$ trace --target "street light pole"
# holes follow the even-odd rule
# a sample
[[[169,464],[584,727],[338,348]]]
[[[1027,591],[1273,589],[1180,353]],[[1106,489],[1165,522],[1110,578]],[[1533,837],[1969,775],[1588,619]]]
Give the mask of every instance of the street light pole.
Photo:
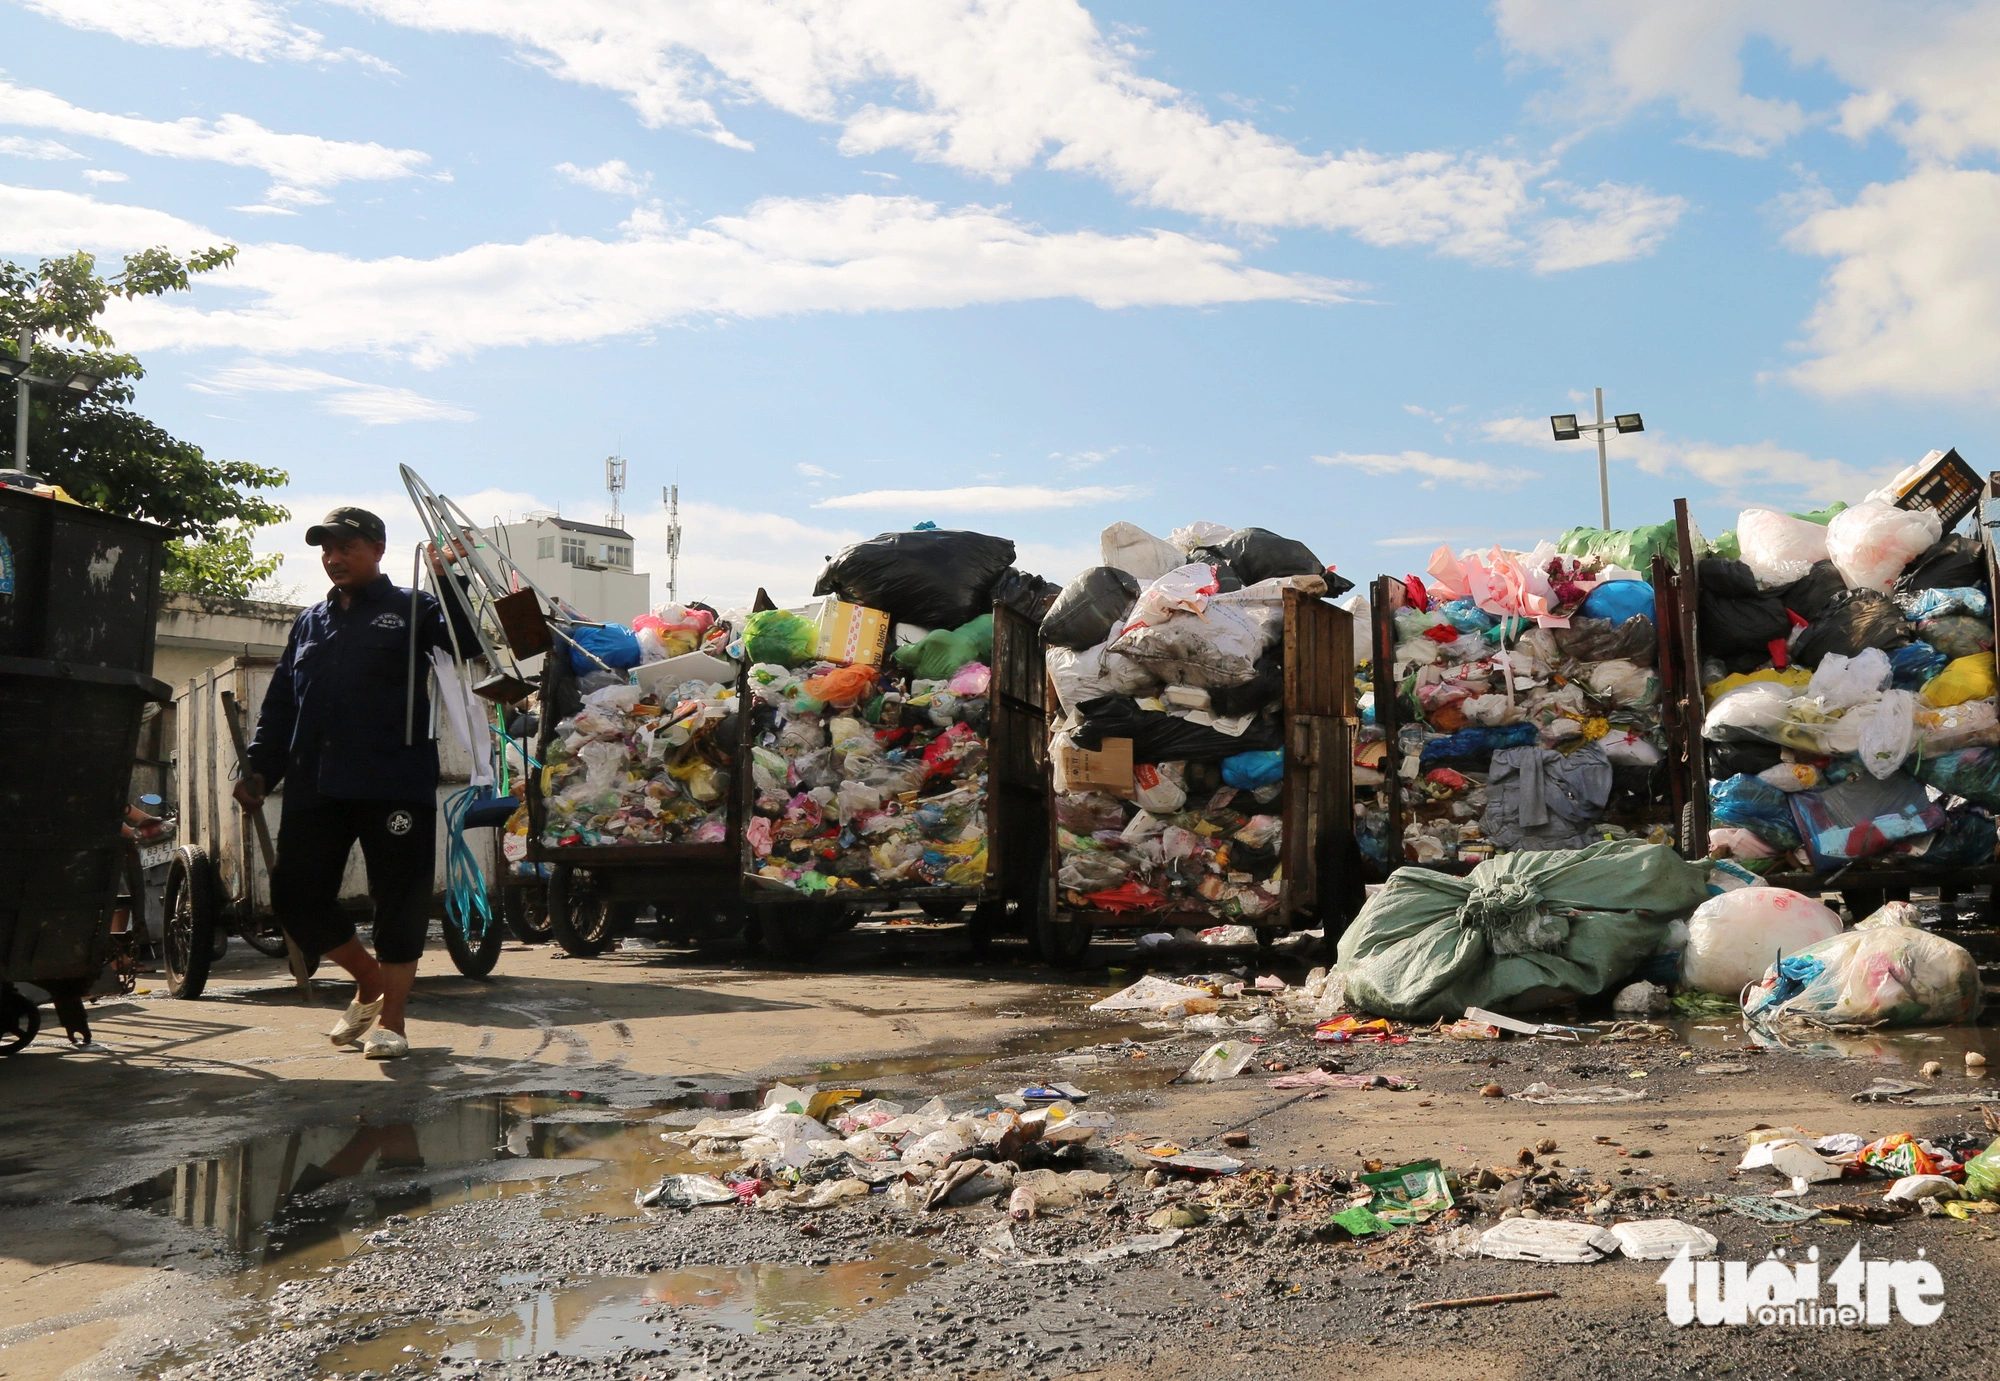
[[[1604,530],[1610,530],[1611,522],[1608,489],[1608,460],[1606,437],[1609,432],[1632,433],[1644,431],[1644,425],[1640,414],[1620,414],[1606,421],[1602,387],[1593,389],[1595,408],[1594,422],[1580,422],[1576,414],[1552,415],[1550,419],[1555,439],[1559,441],[1576,440],[1586,431],[1594,433],[1598,453],[1601,523]]]

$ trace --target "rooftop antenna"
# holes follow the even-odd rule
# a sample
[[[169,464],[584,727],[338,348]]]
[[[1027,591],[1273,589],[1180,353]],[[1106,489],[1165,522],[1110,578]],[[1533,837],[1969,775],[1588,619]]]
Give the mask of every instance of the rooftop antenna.
[[[682,531],[678,516],[678,484],[663,488],[663,500],[668,513],[667,550],[669,564],[668,585],[669,603],[678,603],[677,583],[678,561],[681,549]]]
[[[621,508],[622,495],[626,487],[628,462],[622,456],[614,455],[605,460],[605,484],[611,499],[611,510],[606,519],[606,525],[615,529],[622,529],[623,519]]]

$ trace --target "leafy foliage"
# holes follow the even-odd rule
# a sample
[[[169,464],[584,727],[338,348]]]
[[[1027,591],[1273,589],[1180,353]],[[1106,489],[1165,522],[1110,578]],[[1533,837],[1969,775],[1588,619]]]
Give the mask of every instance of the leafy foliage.
[[[160,247],[127,256],[121,272],[105,278],[87,252],[45,260],[31,269],[0,259],[0,332],[12,345],[26,328],[34,331],[33,372],[58,379],[85,372],[103,381],[91,396],[71,400],[45,388],[31,391],[28,468],[90,506],[163,524],[181,534],[168,548],[167,588],[241,596],[274,573],[281,558],[258,559],[250,546],[253,528],[287,519],[288,512],[255,491],[277,489],[289,480],[283,469],[208,458],[200,447],[175,437],[131,408],[144,368],[133,354],[118,352],[101,319],[113,298],[134,299],[187,290],[194,276],[226,267],[237,255],[234,245],[200,250],[181,258]],[[15,428],[16,390],[0,388],[0,443],[11,443]]]

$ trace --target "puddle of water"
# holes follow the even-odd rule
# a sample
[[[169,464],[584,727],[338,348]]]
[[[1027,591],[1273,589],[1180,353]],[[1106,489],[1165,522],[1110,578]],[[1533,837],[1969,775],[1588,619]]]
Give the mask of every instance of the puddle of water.
[[[1019,1031],[979,1051],[922,1053],[882,1059],[823,1063],[814,1068],[822,1084],[844,1082],[856,1083],[942,1072],[1028,1055],[1066,1052],[1126,1041],[1157,1041],[1164,1033],[1148,1029],[1144,1022],[1131,1021],[1064,1029]]]
[[[540,1292],[500,1317],[472,1322],[400,1326],[326,1354],[318,1361],[322,1372],[382,1371],[414,1361],[515,1359],[553,1352],[566,1356],[602,1356],[633,1347],[661,1348],[673,1345],[676,1322],[686,1321],[746,1334],[807,1325],[840,1323],[885,1303],[954,1261],[917,1242],[885,1241],[864,1258],[819,1268],[791,1265],[752,1265],[682,1268],[643,1277],[598,1278]]]
[[[1827,1032],[1787,1033],[1782,1044],[1745,1029],[1741,1020],[1725,1018],[1704,1019],[1670,1018],[1661,1020],[1675,1030],[1691,1049],[1703,1053],[1735,1053],[1762,1048],[1776,1055],[1788,1053],[1890,1065],[1918,1067],[1930,1060],[1942,1061],[1948,1073],[1964,1074],[1964,1053],[1974,1050],[1991,1060],[2000,1059],[2000,1033],[1985,1025],[1900,1029],[1864,1034],[1846,1034]]]

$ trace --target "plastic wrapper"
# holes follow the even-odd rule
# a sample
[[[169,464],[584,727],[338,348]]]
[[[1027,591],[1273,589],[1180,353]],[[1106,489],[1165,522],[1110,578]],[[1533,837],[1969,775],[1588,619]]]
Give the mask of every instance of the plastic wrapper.
[[[1757,774],[1758,780],[1788,795],[1797,792],[1815,789],[1822,784],[1822,775],[1818,768],[1808,763],[1787,761],[1780,763]]]
[[[1737,532],[1741,557],[1762,585],[1769,587],[1790,585],[1807,575],[1816,562],[1829,559],[1829,536],[1827,527],[1768,509],[1745,509],[1739,516]]]
[[[1992,699],[1997,694],[1994,653],[1988,651],[1955,659],[1942,672],[1923,686],[1923,698],[1934,707],[1946,708],[1977,699]]]
[[[1993,627],[1990,619],[1961,613],[1953,613],[1921,620],[1914,625],[1915,636],[1950,660],[1993,651]]]
[[[1799,846],[1801,841],[1786,792],[1757,777],[1737,776],[1710,784],[1711,823],[1714,828],[1743,829],[1756,836],[1777,853]]]
[[[1010,540],[972,532],[933,529],[888,533],[848,546],[831,559],[815,586],[814,595],[837,594],[846,601],[889,612],[897,620],[932,629],[954,629],[991,610],[993,586],[1013,564],[1016,549]]]
[[[1725,892],[1702,903],[1688,921],[1689,937],[1681,962],[1684,986],[1735,998],[1749,985],[1760,980],[1773,961],[1842,933],[1841,919],[1823,904],[1798,892],[1773,887],[1747,887]]]
[[[1134,800],[1144,810],[1157,815],[1170,815],[1180,810],[1187,800],[1185,765],[1180,763],[1138,764],[1134,771]]]
[[[1828,555],[1852,588],[1885,592],[1892,589],[1906,567],[1930,550],[1942,537],[1940,516],[1931,509],[1899,509],[1872,499],[1836,515],[1827,529]]]
[[[1041,636],[1048,646],[1082,650],[1105,643],[1129,615],[1140,591],[1140,582],[1130,573],[1113,566],[1100,566],[1087,569],[1065,585],[1041,623]]]
[[[1817,869],[1828,869],[1886,852],[1900,842],[1927,834],[1943,825],[1944,812],[1911,777],[1898,773],[1882,781],[1866,775],[1849,779],[1820,791],[1801,793],[1789,798],[1798,830]]]
[[[1893,674],[1889,656],[1878,648],[1868,648],[1851,658],[1837,653],[1828,654],[1813,673],[1805,694],[1823,700],[1830,706],[1840,708],[1853,706],[1883,690],[1889,685]]]
[[[1867,1028],[1959,1024],[1975,1019],[1983,996],[1977,962],[1964,947],[1911,925],[1867,925],[1811,944],[1774,962],[1744,998],[1745,1019],[1765,1025],[1794,1021],[1825,1027]]]
[[[1949,614],[1965,614],[1983,618],[1989,613],[1990,604],[1985,591],[1976,587],[1929,587],[1910,592],[1898,591],[1894,600],[1909,621],[1916,622]]]
[[[1873,590],[1847,590],[1829,600],[1824,610],[1790,645],[1790,659],[1799,666],[1816,669],[1826,655],[1837,652],[1851,657],[1870,647],[1889,650],[1909,642],[1911,634],[1899,608],[1885,595]]]
[[[1926,756],[1933,756],[1963,748],[2000,744],[2000,715],[1993,700],[1972,700],[1945,707],[1936,707],[1919,699],[1912,715],[1917,748]]]

